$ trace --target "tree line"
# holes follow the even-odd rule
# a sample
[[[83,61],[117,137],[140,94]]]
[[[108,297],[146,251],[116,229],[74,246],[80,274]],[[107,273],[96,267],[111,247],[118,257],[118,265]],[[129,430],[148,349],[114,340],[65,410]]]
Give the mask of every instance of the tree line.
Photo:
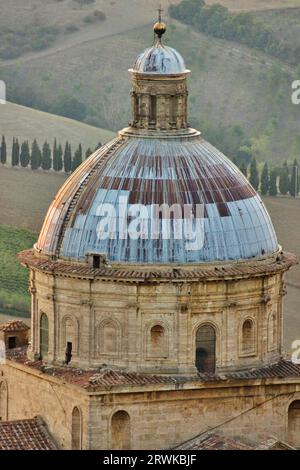
[[[71,145],[67,140],[64,147],[55,139],[52,148],[46,140],[41,148],[35,138],[30,147],[28,140],[20,143],[18,138],[13,137],[10,162],[13,167],[21,167],[25,168],[29,167],[33,170],[41,169],[46,170],[53,170],[59,172],[64,171],[65,173],[69,173],[73,171],[81,164],[83,160],[89,157],[94,151],[89,147],[84,154],[81,143],[73,154]],[[0,161],[2,165],[9,164],[7,146],[5,136],[3,134],[0,149]],[[102,146],[101,142],[95,147],[95,151]]]
[[[293,197],[297,197],[299,193],[299,183],[300,183],[298,162],[295,160],[291,166],[286,161],[281,165],[270,168],[267,162],[264,163],[261,173],[259,170],[256,158],[253,158],[248,166],[243,159],[241,162],[234,158],[234,163],[238,166],[241,171],[247,178],[256,191],[259,191],[263,195],[277,196],[278,194],[285,195],[289,195]]]
[[[68,140],[63,147],[55,138],[52,148],[46,140],[41,149],[35,138],[30,148],[28,140],[20,144],[18,138],[14,137],[12,142],[11,159],[11,164],[14,168],[19,166],[24,168],[29,167],[33,170],[41,169],[69,173],[75,170],[82,162],[84,158],[88,158],[94,151],[89,147],[84,154],[81,143],[73,154]],[[300,185],[300,176],[297,159],[290,165],[286,161],[281,165],[270,167],[268,163],[264,163],[262,170],[260,171],[259,166],[254,156],[249,163],[248,155],[245,156],[241,151],[238,157],[233,158],[233,162],[248,179],[255,190],[260,191],[262,195],[268,195],[275,196],[279,194],[283,195],[298,196]],[[7,164],[7,148],[5,136],[2,136],[0,151],[0,161],[3,165]],[[100,141],[94,150],[99,149],[102,145]]]
[[[232,14],[227,8],[219,4],[214,4],[210,6],[206,5],[204,0],[183,0],[177,5],[170,5],[169,10],[170,16],[186,24],[192,25],[195,29],[211,36],[232,41],[236,41],[249,47],[255,48],[275,57],[279,58],[293,65],[298,65],[300,57],[300,47],[293,48],[277,39],[272,30],[263,23],[254,18],[250,13],[244,12],[236,14]]]

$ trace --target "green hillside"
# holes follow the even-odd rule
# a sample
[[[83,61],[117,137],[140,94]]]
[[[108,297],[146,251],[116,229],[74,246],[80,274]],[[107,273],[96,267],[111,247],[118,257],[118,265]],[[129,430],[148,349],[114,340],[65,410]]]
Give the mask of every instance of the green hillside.
[[[7,313],[19,315],[28,315],[30,311],[30,300],[28,292],[28,272],[25,268],[21,267],[17,259],[17,253],[32,246],[36,238],[33,233],[23,229],[18,229],[0,225],[0,313]]]
[[[291,103],[291,82],[300,77],[296,68],[263,53],[237,43],[210,37],[192,30],[188,26],[169,20],[165,42],[175,47],[183,54],[188,68],[192,70],[190,78],[190,123],[200,128],[205,137],[232,157],[242,145],[250,146],[257,157],[261,160],[281,161],[294,158],[300,152],[300,108]],[[9,95],[25,103],[29,99],[37,101],[31,105],[42,105],[45,109],[63,105],[71,97],[85,106],[84,122],[114,130],[127,125],[130,115],[130,85],[127,69],[132,65],[137,54],[152,43],[153,37],[150,26],[146,26],[128,31],[110,35],[109,40],[102,38],[92,38],[73,47],[67,47],[51,53],[51,48],[46,55],[30,55],[25,59],[0,63],[0,77],[7,81]],[[282,16],[284,24],[291,20],[291,12],[287,13],[283,10]],[[271,26],[275,28],[275,18],[268,13]],[[276,25],[276,34],[281,34]],[[255,15],[268,15],[264,12]]]
[[[82,143],[84,150],[90,147],[92,149],[100,142],[104,143],[111,139],[115,135],[111,132],[103,129],[93,127],[77,121],[47,113],[11,103],[7,103],[4,105],[0,105],[0,133],[5,135],[8,147],[8,152],[9,156],[13,136],[18,137],[19,141],[29,140],[30,143],[36,138],[41,145],[46,140],[52,144],[55,138],[63,145],[66,141],[70,142],[74,151],[77,146]]]

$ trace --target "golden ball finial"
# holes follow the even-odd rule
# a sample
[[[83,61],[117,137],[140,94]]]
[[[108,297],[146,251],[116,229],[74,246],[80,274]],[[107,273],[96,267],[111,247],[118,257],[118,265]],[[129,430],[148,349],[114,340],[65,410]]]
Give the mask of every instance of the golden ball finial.
[[[159,38],[160,39],[165,33],[167,28],[165,23],[164,23],[160,21],[156,23],[155,24],[153,28],[153,29],[155,33]]]

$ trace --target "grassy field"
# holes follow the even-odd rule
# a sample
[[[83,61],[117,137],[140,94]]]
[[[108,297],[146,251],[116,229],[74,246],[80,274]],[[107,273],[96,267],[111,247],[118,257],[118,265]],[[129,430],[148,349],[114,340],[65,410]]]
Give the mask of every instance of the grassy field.
[[[286,251],[290,251],[297,254],[300,261],[300,199],[287,198],[283,197],[266,197],[264,200],[271,216],[276,230],[279,242]],[[286,276],[287,288],[287,295],[284,300],[284,342],[286,350],[290,351],[292,341],[296,339],[300,339],[300,318],[299,314],[300,300],[300,264],[292,269]]]
[[[73,151],[81,142],[85,151],[88,147],[94,148],[100,142],[104,143],[111,139],[115,135],[111,132],[103,129],[93,127],[74,120],[39,111],[26,107],[7,102],[5,105],[0,105],[0,133],[5,135],[7,143],[9,158],[10,156],[10,149],[13,136],[18,137],[20,141],[29,140],[31,143],[35,137],[42,146],[46,138],[51,145],[55,138],[64,145],[67,140],[70,141]]]
[[[36,239],[36,235],[29,231],[22,229],[18,229],[0,225],[0,313],[9,313],[15,315],[29,315],[30,311],[30,301],[28,293],[28,274],[27,270],[20,266],[16,257],[17,253],[22,250],[31,247]]]
[[[9,225],[27,229],[36,232],[40,230],[43,219],[50,204],[59,188],[60,188],[67,177],[63,174],[58,174],[54,172],[33,171],[29,169],[17,169],[0,167],[0,225]]]
[[[27,276],[26,271],[19,267],[16,258],[16,253],[21,250],[32,245],[40,228],[48,208],[55,194],[64,181],[66,176],[52,173],[33,172],[29,170],[24,170],[0,168],[0,226],[7,225],[18,227],[18,230],[5,227],[1,227],[0,232],[0,300],[5,298],[8,305],[12,302],[17,307],[21,304],[28,305],[28,297],[26,293],[27,283]],[[265,202],[272,218],[278,235],[279,242],[285,249],[296,253],[300,257],[300,199],[295,199],[283,197],[266,197]],[[285,344],[288,350],[293,339],[300,338],[300,318],[299,314],[300,296],[300,265],[292,269],[287,276],[288,294],[285,300]],[[11,279],[11,284],[2,287],[8,283],[7,279]]]
[[[227,41],[212,39],[202,34],[190,31],[186,26],[175,23],[169,29],[164,42],[177,48],[183,55],[187,65],[192,71],[190,78],[190,120],[193,125],[199,127],[208,139],[219,146],[224,152],[230,154],[241,141],[251,139],[259,159],[275,160],[292,159],[300,151],[299,144],[300,129],[299,108],[291,103],[291,82],[299,77],[297,72],[279,61],[252,50]],[[148,26],[127,32],[111,35],[109,41],[102,38],[92,39],[76,46],[59,50],[42,57],[38,56],[30,57],[25,62],[0,63],[0,77],[6,81],[9,88],[18,90],[19,94],[28,93],[28,88],[32,88],[37,98],[48,101],[49,107],[62,97],[71,95],[88,108],[85,121],[106,129],[117,129],[127,125],[130,118],[130,82],[127,69],[134,63],[136,55],[153,41],[152,29]]]

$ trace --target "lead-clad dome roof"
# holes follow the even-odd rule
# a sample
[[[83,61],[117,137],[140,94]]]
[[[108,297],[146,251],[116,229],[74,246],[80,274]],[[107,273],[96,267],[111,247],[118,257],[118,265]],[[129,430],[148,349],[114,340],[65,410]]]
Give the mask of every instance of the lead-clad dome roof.
[[[183,73],[187,72],[185,64],[183,59],[181,55],[174,49],[170,47],[164,45],[159,42],[153,46],[147,49],[142,53],[137,58],[132,70],[135,72],[146,74],[166,74],[170,75]]]
[[[276,234],[267,211],[261,199],[241,172],[219,151],[199,136],[187,139],[174,139],[118,138],[95,153],[69,178],[51,205],[38,241],[37,248],[45,254],[84,262],[88,253],[105,253],[111,262],[156,263],[181,263],[247,259],[273,253],[278,249]],[[152,204],[176,204],[204,204],[203,220],[204,240],[203,247],[198,250],[187,251],[183,240],[170,239],[160,240],[122,238],[120,232],[116,233],[114,238],[103,240],[98,237],[99,209],[104,204],[111,204],[119,214],[120,196],[126,197],[129,204],[142,204],[148,207]]]
[[[82,262],[86,261],[89,255],[106,255],[110,262],[153,263],[194,263],[247,259],[268,255],[278,250],[278,243],[272,223],[262,200],[244,176],[230,160],[201,137],[200,133],[188,127],[187,106],[186,67],[179,53],[172,48],[162,45],[161,38],[167,27],[160,22],[155,25],[154,30],[158,37],[156,44],[141,54],[135,62],[132,95],[133,121],[130,127],[120,132],[117,138],[97,151],[71,175],[54,200],[48,212],[36,247],[43,255]],[[169,208],[170,213],[154,213],[157,207]],[[172,79],[168,80],[155,74],[170,75]],[[197,216],[199,224],[191,220],[191,215]],[[191,209],[189,216],[184,213],[186,206]],[[150,74],[146,81],[140,74]]]

